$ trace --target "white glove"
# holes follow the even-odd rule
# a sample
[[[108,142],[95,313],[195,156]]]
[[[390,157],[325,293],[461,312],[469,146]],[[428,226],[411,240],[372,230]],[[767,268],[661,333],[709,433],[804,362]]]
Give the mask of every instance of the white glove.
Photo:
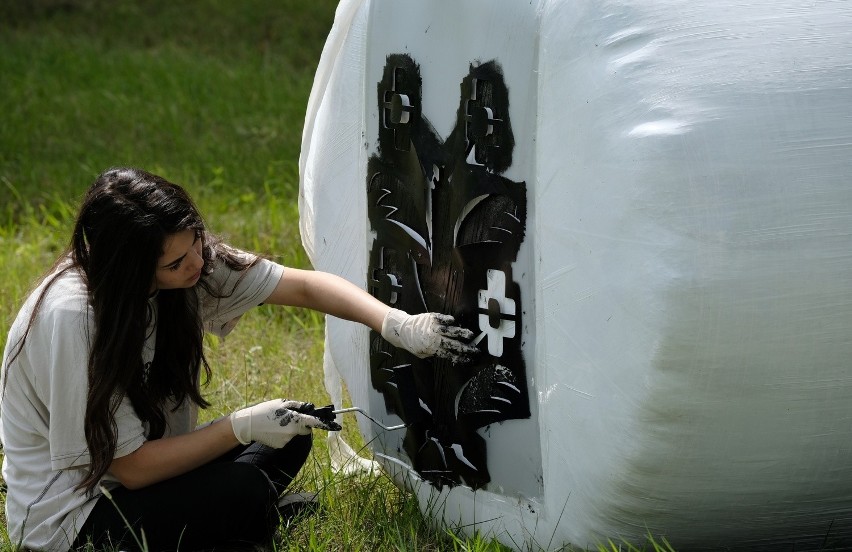
[[[274,399],[243,409],[233,412],[230,416],[230,421],[235,435],[238,441],[245,445],[255,441],[274,448],[283,448],[294,436],[310,434],[312,428],[333,430],[328,424],[317,417],[301,413],[296,410],[308,408],[311,412],[314,406],[309,403],[279,399]]]
[[[455,363],[467,361],[478,352],[478,348],[459,341],[463,339],[469,340],[474,337],[473,332],[464,328],[450,325],[455,321],[452,316],[436,313],[426,313],[411,315],[397,309],[390,309],[383,321],[381,333],[382,337],[395,347],[402,348],[421,358],[434,355],[451,360]]]

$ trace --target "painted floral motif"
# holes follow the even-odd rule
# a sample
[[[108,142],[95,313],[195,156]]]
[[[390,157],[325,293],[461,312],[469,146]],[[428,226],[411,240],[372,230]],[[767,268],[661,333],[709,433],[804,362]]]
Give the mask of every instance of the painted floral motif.
[[[461,82],[455,129],[442,141],[421,112],[421,78],[418,66],[408,55],[389,55],[382,80],[377,85],[379,137],[378,153],[369,159],[367,186],[370,225],[375,237],[371,248],[368,278],[370,291],[380,299],[410,313],[435,311],[453,315],[459,324],[479,334],[476,341],[483,354],[469,365],[454,365],[442,359],[419,359],[390,345],[373,332],[371,348],[371,378],[373,387],[382,393],[387,409],[401,417],[407,425],[403,446],[418,474],[436,486],[462,484],[477,488],[489,482],[485,442],[476,430],[492,423],[531,416],[520,337],[523,312],[519,286],[513,279],[512,266],[524,238],[526,215],[526,185],[500,176],[511,164],[514,141],[508,113],[508,94],[499,66],[493,62],[472,66]]]

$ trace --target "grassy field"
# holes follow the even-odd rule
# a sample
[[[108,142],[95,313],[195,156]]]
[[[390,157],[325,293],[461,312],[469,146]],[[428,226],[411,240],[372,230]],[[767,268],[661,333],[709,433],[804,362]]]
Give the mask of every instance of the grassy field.
[[[337,4],[330,0],[210,0],[194,2],[108,0],[6,0],[0,4],[0,262],[0,341],[5,342],[8,326],[31,285],[64,248],[79,198],[98,173],[111,166],[128,165],[146,168],[186,187],[197,201],[210,227],[238,247],[263,252],[285,265],[309,267],[297,233],[298,154],[305,107],[315,68]],[[503,550],[487,537],[460,538],[450,529],[431,527],[421,514],[414,498],[396,488],[386,477],[343,478],[331,472],[323,439],[316,439],[314,454],[296,486],[321,492],[325,511],[282,530],[279,550]],[[250,313],[226,342],[208,339],[208,357],[216,373],[206,392],[213,405],[203,416],[210,419],[258,399],[281,396],[322,402],[328,399],[322,384],[322,317],[308,311],[263,307]],[[363,445],[352,423],[343,432],[350,444]],[[2,527],[0,551],[12,549]]]

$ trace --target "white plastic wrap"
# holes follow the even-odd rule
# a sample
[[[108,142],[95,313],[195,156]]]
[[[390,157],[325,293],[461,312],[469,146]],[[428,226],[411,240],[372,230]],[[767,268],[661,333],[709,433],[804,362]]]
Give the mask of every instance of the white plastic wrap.
[[[408,54],[418,63],[423,79],[423,112],[443,139],[452,129],[460,82],[471,65],[497,60],[509,91],[516,151],[506,177],[526,183],[528,207],[525,238],[513,269],[526,311],[522,332],[532,416],[504,422],[485,432],[492,483],[475,492],[463,485],[436,490],[407,468],[408,458],[378,454],[384,465],[417,491],[426,510],[446,522],[493,534],[509,545],[590,546],[606,538],[641,540],[648,533],[667,536],[676,548],[765,547],[795,540],[801,549],[852,533],[852,118],[852,4],[841,0],[802,3],[789,0],[693,2],[684,0],[567,2],[367,0],[342,2],[319,67],[308,110],[301,162],[301,219],[304,244],[316,268],[335,272],[366,288],[370,234],[366,197],[367,159],[376,152],[376,85],[388,54]],[[370,382],[367,329],[329,319],[327,339],[329,366],[342,374],[354,403],[388,417]],[[370,438],[376,429],[361,419],[360,428]]]

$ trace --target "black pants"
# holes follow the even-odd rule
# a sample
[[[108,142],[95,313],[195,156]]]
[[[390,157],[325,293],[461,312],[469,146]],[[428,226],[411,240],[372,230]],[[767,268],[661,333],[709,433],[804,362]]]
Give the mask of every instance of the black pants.
[[[311,435],[294,437],[284,448],[275,449],[256,443],[238,448],[210,463],[184,474],[138,490],[131,490],[121,487],[111,491],[112,500],[101,496],[76,539],[74,549],[92,541],[96,549],[135,550],[140,549],[128,527],[128,522],[140,542],[143,529],[149,552],[172,551],[252,550],[257,546],[269,546],[279,521],[276,507],[279,496],[290,483],[306,461],[312,445]]]

